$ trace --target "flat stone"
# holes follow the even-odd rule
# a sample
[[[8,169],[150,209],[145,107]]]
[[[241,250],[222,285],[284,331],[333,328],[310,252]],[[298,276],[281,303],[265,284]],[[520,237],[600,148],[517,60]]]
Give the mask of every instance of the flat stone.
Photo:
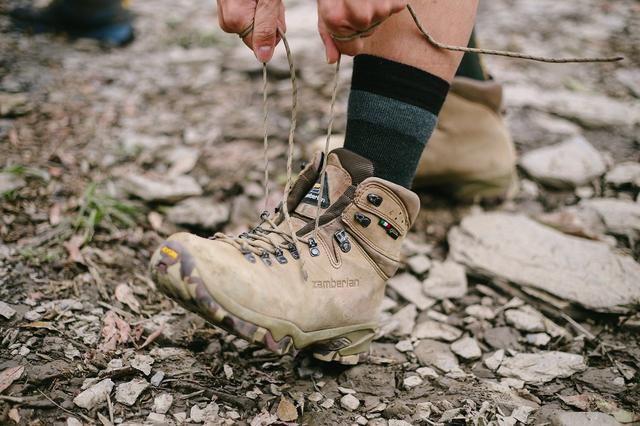
[[[433,368],[429,367],[421,367],[417,369],[416,368],[416,373],[420,375],[420,377],[425,378],[425,377],[430,378],[437,378],[440,376],[439,375]]]
[[[551,417],[551,424],[554,426],[622,426],[613,416],[599,412],[558,412]]]
[[[476,359],[482,357],[482,352],[477,342],[474,338],[468,337],[464,337],[451,344],[451,350],[457,355],[466,360]]]
[[[483,360],[483,362],[488,369],[492,371],[496,371],[500,366],[505,357],[505,352],[503,349],[499,349]]]
[[[560,299],[575,303],[592,310],[608,313],[627,313],[633,301],[640,300],[640,266],[632,257],[621,254],[614,250],[606,243],[570,236],[538,223],[522,215],[497,212],[479,214],[466,217],[459,226],[451,230],[448,236],[451,257],[465,265],[471,273],[492,279],[496,278],[513,283],[525,291],[544,291]]]
[[[402,244],[402,251],[406,256],[423,255],[429,255],[433,250],[433,246],[430,244],[416,242],[409,238],[406,238]]]
[[[419,376],[412,375],[407,377],[403,380],[403,384],[404,388],[408,390],[416,387],[422,384],[423,382],[422,378]]]
[[[605,176],[605,183],[614,187],[622,187],[627,185],[639,187],[640,185],[640,163],[636,162],[624,162],[614,166]]]
[[[154,412],[161,414],[166,414],[170,408],[173,402],[173,396],[168,393],[164,392],[154,397],[154,403],[153,408]]]
[[[491,320],[495,318],[494,310],[486,306],[480,305],[470,305],[465,308],[465,313],[478,319],[485,320]]]
[[[407,260],[407,264],[412,272],[418,275],[422,275],[430,269],[432,265],[431,259],[425,255],[416,255],[411,257]]]
[[[388,426],[412,426],[412,424],[404,420],[398,419],[390,419],[388,422]]]
[[[219,407],[217,403],[211,401],[206,407],[202,409],[197,405],[192,406],[190,412],[190,417],[193,422],[200,423],[216,423],[219,419]]]
[[[146,201],[153,202],[175,202],[189,197],[202,195],[203,190],[193,177],[184,175],[174,177],[170,179],[166,178],[158,177],[153,178],[146,176],[134,174],[129,174],[124,178],[123,185],[123,189],[127,192]]]
[[[637,103],[627,102],[609,97],[605,95],[589,93],[581,93],[569,91],[541,91],[539,87],[522,85],[518,86],[510,86],[505,92],[507,106],[514,106],[523,107],[528,106],[539,110],[543,110],[576,122],[587,128],[630,127],[640,121],[640,108]]]
[[[449,345],[433,340],[421,340],[414,350],[416,356],[421,365],[434,367],[445,373],[459,369],[458,361],[455,355],[450,350]]]
[[[462,331],[455,327],[440,322],[429,320],[427,320],[416,325],[412,335],[414,338],[423,339],[436,339],[451,342],[457,339],[462,335]]]
[[[504,312],[505,318],[507,323],[515,327],[516,329],[527,332],[542,332],[546,329],[542,317],[532,310],[523,309],[527,307],[508,310]]]
[[[640,98],[640,74],[637,69],[623,68],[618,68],[614,73],[615,78],[622,84],[630,90],[635,96]]]
[[[346,394],[348,395],[344,395],[340,400],[340,403],[342,407],[350,411],[355,411],[360,405],[360,401],[356,397],[351,394]]]
[[[228,222],[230,215],[230,209],[227,204],[216,202],[212,199],[207,197],[193,197],[182,201],[170,209],[167,214],[167,219],[172,222],[177,224],[195,226],[205,229],[216,229]]]
[[[407,273],[402,273],[388,280],[387,284],[401,296],[406,300],[416,305],[419,310],[423,310],[427,309],[435,304],[435,301],[425,296],[422,291],[422,287],[420,281],[412,275]]]
[[[576,136],[568,140],[555,145],[547,146],[530,151],[524,154],[519,162],[527,173],[536,180],[548,186],[556,188],[572,188],[585,185],[606,172],[606,163],[604,158],[583,136]]]
[[[496,327],[486,330],[484,333],[484,339],[487,344],[496,349],[515,349],[519,347],[518,341],[520,337],[519,332],[510,327]]]
[[[547,333],[535,333],[531,334],[527,334],[526,337],[527,343],[538,347],[542,347],[547,345],[550,342],[551,338]]]
[[[395,346],[396,349],[400,352],[408,352],[413,350],[413,345],[410,340],[400,340]]]
[[[581,220],[592,229],[602,232],[618,236],[627,236],[633,238],[640,236],[640,204],[629,200],[616,199],[612,198],[597,198],[591,199],[583,200],[573,209]]]
[[[119,384],[116,389],[115,399],[119,402],[128,406],[134,405],[140,395],[150,384],[144,379],[135,378],[131,380],[131,381]]]
[[[428,278],[423,283],[423,290],[425,294],[438,300],[447,299],[454,299],[462,297],[467,293],[467,279],[464,268],[460,265],[452,261],[447,261],[443,263],[439,262],[435,262],[431,268]]]
[[[547,351],[536,353],[519,353],[514,356],[504,359],[497,372],[500,376],[517,378],[532,384],[542,384],[557,378],[566,378],[578,372],[584,371],[587,367],[585,363],[584,358],[580,355],[555,351]]]
[[[0,301],[0,316],[1,316],[8,320],[10,319],[15,315],[16,311],[8,304],[6,302]]]
[[[391,333],[397,336],[407,336],[411,334],[414,328],[417,315],[417,309],[415,305],[409,304],[401,309],[393,315],[390,320],[397,324],[394,329],[395,330]]]
[[[165,414],[163,414],[155,412],[151,412],[147,417],[147,424],[156,425],[164,425],[168,424],[167,421]]]
[[[85,409],[90,410],[106,402],[108,397],[114,386],[112,379],[105,379],[89,387],[75,397],[73,401],[75,405]]]
[[[0,197],[4,194],[21,188],[26,185],[26,181],[22,178],[12,173],[4,172],[0,172]]]
[[[577,376],[577,380],[600,392],[611,394],[617,394],[623,392],[626,388],[624,380],[617,371],[610,368],[604,368],[600,369],[596,368],[590,368]]]
[[[130,362],[131,366],[132,367],[146,375],[149,375],[151,371],[151,366],[154,362],[154,360],[151,356],[140,354],[136,354]]]

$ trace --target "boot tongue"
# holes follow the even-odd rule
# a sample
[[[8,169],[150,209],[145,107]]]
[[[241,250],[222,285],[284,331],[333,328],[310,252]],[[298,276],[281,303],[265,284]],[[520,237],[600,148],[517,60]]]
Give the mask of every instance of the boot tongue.
[[[327,162],[322,200],[320,205],[321,209],[320,214],[322,214],[346,192],[350,187],[354,187],[367,178],[373,176],[373,164],[369,160],[343,148],[339,148],[330,152],[327,158]],[[294,212],[307,219],[315,218],[318,200],[321,190],[319,173],[318,179],[314,185],[300,202]]]

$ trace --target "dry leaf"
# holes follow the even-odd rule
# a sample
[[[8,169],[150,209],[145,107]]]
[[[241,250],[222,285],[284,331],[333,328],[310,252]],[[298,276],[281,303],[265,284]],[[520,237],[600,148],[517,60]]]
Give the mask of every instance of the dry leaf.
[[[19,424],[21,419],[18,408],[13,407],[15,408],[10,409],[8,415],[8,417],[12,420],[17,424]]]
[[[113,311],[108,311],[103,320],[104,325],[102,331],[103,342],[98,349],[101,352],[110,352],[115,351],[118,343],[126,343],[129,339],[131,329],[128,323],[123,320]]]
[[[140,304],[134,295],[130,287],[126,284],[122,283],[117,286],[115,290],[115,296],[118,301],[128,306],[133,312],[139,313],[140,309]]]
[[[278,418],[274,415],[270,414],[268,411],[264,410],[259,414],[257,415],[250,421],[250,426],[268,426],[278,422]]]
[[[145,341],[139,348],[139,349],[143,349],[144,348],[153,342],[157,337],[161,335],[164,329],[165,325],[163,322],[158,329],[157,329],[147,337]]]
[[[19,379],[24,371],[24,366],[18,366],[16,367],[11,367],[4,370],[0,373],[0,393],[1,393],[10,386],[14,381]]]
[[[73,262],[82,264],[86,264],[84,259],[80,251],[80,249],[84,242],[84,237],[81,235],[75,235],[67,241],[63,243],[64,247],[66,248],[69,253],[69,260]]]
[[[281,397],[277,409],[276,413],[279,419],[284,422],[290,422],[295,421],[298,417],[298,413],[296,408],[294,404],[288,399],[284,397]]]

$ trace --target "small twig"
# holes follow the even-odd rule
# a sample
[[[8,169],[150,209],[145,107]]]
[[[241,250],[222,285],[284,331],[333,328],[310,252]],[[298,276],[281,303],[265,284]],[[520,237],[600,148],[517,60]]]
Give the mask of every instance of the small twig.
[[[57,403],[47,395],[43,392],[41,390],[37,389],[38,392],[50,402],[58,408],[67,413],[74,416],[78,416],[80,417],[87,422],[91,424],[95,423],[94,420],[82,414],[77,414],[67,409],[66,409]]]
[[[107,393],[107,402],[109,414],[109,417],[111,424],[114,424],[113,407],[112,401],[111,401],[109,393]]]
[[[562,312],[558,312],[563,319],[564,319],[579,332],[583,334],[589,341],[597,340],[597,337],[591,333],[587,330],[585,328],[572,318],[566,314]]]
[[[195,396],[197,396],[203,394],[205,391],[205,389],[203,389],[184,395],[181,396],[181,399],[189,399]]]

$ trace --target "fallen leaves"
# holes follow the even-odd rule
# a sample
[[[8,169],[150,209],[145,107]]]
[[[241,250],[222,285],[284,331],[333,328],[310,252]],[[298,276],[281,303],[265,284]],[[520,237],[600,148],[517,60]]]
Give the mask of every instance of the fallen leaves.
[[[19,379],[22,375],[24,371],[24,366],[18,366],[14,367],[10,367],[0,372],[0,394],[11,385],[15,381]]]
[[[69,253],[69,261],[85,265],[86,264],[83,256],[80,250],[85,241],[85,237],[81,235],[74,235],[67,241],[62,244]]]
[[[118,316],[115,311],[112,310],[107,312],[103,320],[102,337],[103,340],[98,349],[101,352],[110,352],[114,351],[119,343],[122,344],[126,343],[130,339],[131,329],[129,324]]]
[[[128,306],[134,313],[139,313],[140,309],[140,303],[137,299],[133,293],[132,289],[126,284],[122,283],[117,286],[115,290],[115,296],[118,301]]]
[[[298,417],[297,409],[293,403],[289,399],[282,397],[279,402],[276,413],[279,419],[284,422],[290,422],[295,421]]]

